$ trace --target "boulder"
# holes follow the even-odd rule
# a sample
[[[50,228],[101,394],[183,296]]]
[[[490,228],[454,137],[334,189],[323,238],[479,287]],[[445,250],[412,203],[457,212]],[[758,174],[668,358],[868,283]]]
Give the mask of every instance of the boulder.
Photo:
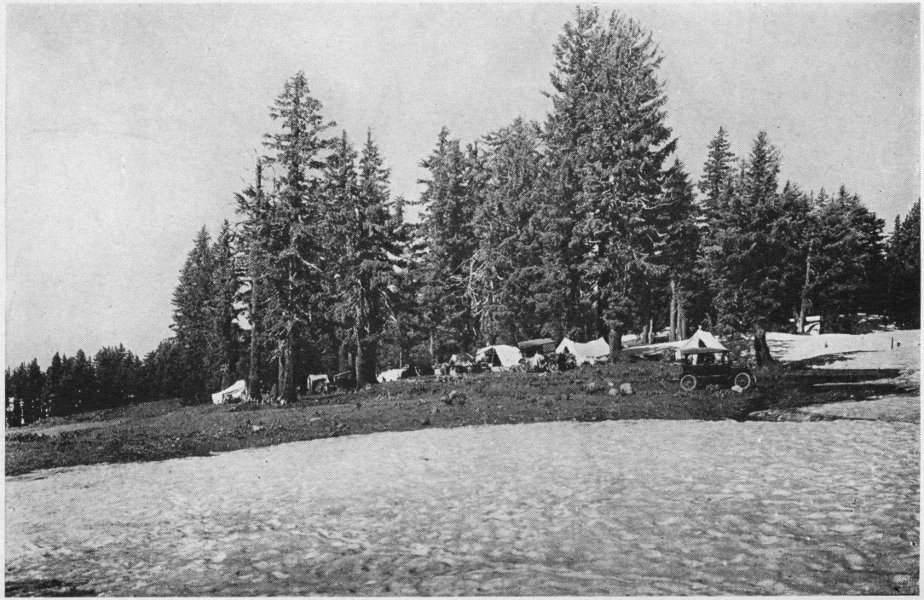
[[[623,395],[633,395],[634,391],[633,387],[631,383],[622,383],[619,387],[619,392]]]

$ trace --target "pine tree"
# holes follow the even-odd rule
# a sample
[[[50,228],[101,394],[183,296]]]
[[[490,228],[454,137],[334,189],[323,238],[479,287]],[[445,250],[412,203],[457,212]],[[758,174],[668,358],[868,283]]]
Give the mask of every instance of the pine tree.
[[[432,154],[420,164],[429,171],[430,179],[422,182],[427,186],[420,199],[424,209],[422,230],[427,244],[427,264],[422,293],[424,319],[431,325],[431,354],[439,354],[442,359],[450,352],[471,349],[477,338],[471,297],[468,293],[467,284],[477,243],[473,228],[473,219],[477,206],[476,201],[466,193],[466,158],[462,151],[458,140],[450,139],[448,129],[444,127],[440,132],[437,145]]]
[[[920,198],[912,207],[903,220],[896,216],[895,226],[887,247],[888,295],[886,306],[889,316],[902,328],[920,328],[920,279],[921,275],[920,258]]]
[[[658,213],[657,230],[664,234],[655,246],[653,262],[665,272],[659,282],[662,289],[665,281],[669,291],[669,319],[670,339],[675,340],[686,339],[688,321],[692,319],[692,299],[700,284],[695,272],[695,267],[699,246],[700,233],[697,227],[699,212],[695,203],[692,187],[683,165],[678,159],[668,170],[665,178],[663,207]],[[648,325],[648,332],[654,332],[653,314]]]
[[[352,333],[350,337],[355,346],[355,374],[358,385],[376,383],[378,349],[390,310],[391,287],[394,279],[393,267],[401,252],[396,224],[391,214],[388,186],[389,171],[385,168],[378,148],[369,133],[360,158],[357,173],[356,155],[344,132],[328,161],[326,184],[329,196],[331,216],[327,222],[334,225],[337,252],[336,269],[340,277],[338,292],[340,313],[351,325]]]
[[[172,327],[176,335],[185,368],[183,379],[183,397],[188,402],[203,402],[207,400],[213,372],[213,366],[210,361],[210,350],[209,346],[212,317],[211,303],[215,295],[213,283],[214,261],[208,231],[204,226],[198,234],[181,272],[179,282],[173,296],[174,314]]]
[[[486,147],[484,199],[476,211],[474,223],[478,244],[475,261],[477,277],[474,290],[476,310],[484,343],[491,344],[499,342],[514,344],[519,340],[554,333],[548,325],[557,324],[560,315],[544,301],[559,287],[551,285],[545,266],[545,250],[542,244],[545,224],[542,220],[542,155],[540,147],[540,131],[537,124],[517,118],[512,124],[487,135],[485,139]]]
[[[885,223],[864,206],[856,194],[851,194],[842,185],[837,195],[826,200],[817,208],[819,249],[816,256],[817,281],[815,287],[815,303],[822,316],[826,330],[851,330],[854,316],[860,311],[877,312],[881,307],[880,290],[884,289],[882,231]]]
[[[236,264],[236,249],[234,245],[234,233],[226,220],[211,250],[213,265],[211,288],[213,293],[209,303],[211,319],[208,362],[214,371],[210,383],[210,389],[225,389],[237,379],[242,345],[240,329],[237,322],[239,312],[235,302],[241,283]]]
[[[771,144],[765,132],[760,132],[754,142],[751,153],[726,203],[711,224],[714,230],[707,252],[716,292],[715,303],[721,326],[740,331],[747,329],[760,318],[770,319],[771,326],[788,317],[788,308],[783,299],[783,281],[778,267],[784,262],[787,252],[786,241],[775,236],[774,229],[781,216],[778,188],[779,158],[778,152]]]
[[[286,82],[283,93],[277,98],[270,114],[273,119],[280,122],[280,131],[266,136],[265,146],[270,153],[268,161],[281,170],[278,186],[269,203],[264,243],[266,276],[267,310],[264,316],[267,336],[278,341],[276,352],[280,394],[287,403],[296,400],[295,364],[297,343],[310,335],[318,335],[322,328],[324,315],[318,313],[316,306],[323,304],[324,252],[323,202],[321,196],[321,174],[325,166],[324,155],[331,142],[322,135],[334,124],[325,122],[320,113],[321,103],[311,96],[305,73],[299,72]]]
[[[43,416],[55,416],[66,414],[63,404],[68,400],[62,396],[62,385],[64,374],[64,364],[59,353],[56,352],[49,367],[46,371],[45,383],[40,395]]]
[[[699,188],[703,195],[704,212],[708,215],[721,208],[723,200],[734,173],[735,157],[730,150],[730,145],[727,139],[727,134],[723,127],[720,127],[715,137],[710,143],[708,156],[703,168],[703,174],[699,183]]]
[[[571,153],[570,163],[559,167],[567,196],[574,191],[574,204],[581,219],[573,229],[583,252],[580,269],[584,290],[594,310],[594,321],[598,333],[609,337],[613,359],[620,353],[622,333],[637,324],[640,308],[638,300],[648,289],[660,270],[653,258],[658,237],[657,216],[661,208],[664,162],[676,147],[665,121],[663,84],[655,77],[662,58],[650,36],[634,21],[615,12],[602,24],[597,10],[583,11],[578,8],[575,25],[568,24],[556,47],[556,72],[553,76],[555,116],[553,141],[549,151]]]
[[[29,424],[38,420],[44,416],[42,411],[41,400],[41,393],[45,382],[45,378],[39,365],[36,358],[33,359],[24,369],[24,380],[22,386],[22,415],[24,424]]]

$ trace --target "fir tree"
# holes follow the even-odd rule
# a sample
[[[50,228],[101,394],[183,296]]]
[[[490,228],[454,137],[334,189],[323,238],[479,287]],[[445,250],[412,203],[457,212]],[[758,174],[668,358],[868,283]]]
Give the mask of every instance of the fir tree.
[[[887,310],[890,316],[899,326],[907,328],[918,328],[920,324],[920,279],[921,275],[920,256],[920,198],[912,207],[903,220],[896,216],[895,226],[887,247],[887,265],[889,294],[887,300]]]
[[[710,143],[708,155],[699,184],[699,188],[703,195],[703,201],[706,214],[709,215],[721,208],[723,197],[726,193],[734,173],[735,155],[730,151],[730,147],[724,127],[720,127],[715,137]]]
[[[597,11],[577,11],[575,26],[568,25],[556,48],[557,72],[553,75],[556,139],[552,152],[570,152],[572,163],[564,168],[563,176],[571,179],[566,186],[575,192],[575,205],[581,218],[574,231],[584,252],[579,268],[586,293],[594,310],[597,333],[608,336],[613,358],[619,354],[623,332],[637,324],[640,307],[638,302],[660,270],[653,257],[659,236],[657,216],[662,209],[662,187],[665,174],[664,163],[676,145],[665,122],[663,85],[655,75],[662,59],[650,36],[634,21],[615,12],[602,24]]]
[[[323,121],[321,103],[311,96],[305,73],[299,72],[287,81],[283,92],[276,100],[270,114],[272,118],[280,123],[280,131],[266,136],[265,145],[270,154],[267,160],[281,171],[277,189],[269,203],[266,236],[264,240],[267,310],[264,316],[267,336],[277,341],[276,357],[278,364],[280,396],[289,403],[296,399],[295,365],[297,344],[308,335],[319,335],[324,317],[316,308],[323,303],[324,251],[322,240],[324,236],[321,174],[325,165],[324,155],[331,143],[323,134],[334,124]]]
[[[174,322],[172,326],[176,334],[185,368],[183,396],[187,402],[202,402],[207,400],[212,377],[213,367],[210,361],[210,350],[209,346],[212,318],[211,303],[215,295],[213,283],[214,262],[208,231],[204,226],[198,234],[181,272],[179,282],[173,296],[174,314]]]
[[[477,243],[473,228],[473,219],[477,205],[466,193],[466,160],[458,140],[450,139],[448,129],[444,127],[440,132],[436,148],[420,165],[429,171],[430,179],[422,182],[427,186],[420,199],[424,209],[422,230],[426,240],[428,253],[422,293],[424,319],[431,325],[431,354],[440,354],[440,358],[453,351],[470,349],[477,338],[474,323],[474,313],[467,287],[468,279]]]

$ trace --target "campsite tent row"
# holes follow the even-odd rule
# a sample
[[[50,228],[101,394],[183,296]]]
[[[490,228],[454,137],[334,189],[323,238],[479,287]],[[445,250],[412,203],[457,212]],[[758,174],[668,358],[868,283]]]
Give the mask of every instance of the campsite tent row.
[[[555,353],[562,354],[567,352],[573,355],[577,366],[604,362],[609,358],[610,346],[603,337],[584,343],[579,343],[565,337],[555,349]],[[481,348],[476,352],[475,361],[487,360],[489,355],[493,367],[509,368],[519,364],[524,355],[519,348],[508,345],[494,345]],[[679,342],[655,345],[661,348],[675,348],[677,359],[681,357],[683,350],[695,348],[705,348],[723,351],[728,351],[712,333],[699,329],[689,339]],[[231,386],[212,395],[212,401],[216,404],[245,400],[247,396],[247,388],[245,380],[239,380]],[[391,369],[380,374],[378,379],[382,383],[399,379],[403,369]]]

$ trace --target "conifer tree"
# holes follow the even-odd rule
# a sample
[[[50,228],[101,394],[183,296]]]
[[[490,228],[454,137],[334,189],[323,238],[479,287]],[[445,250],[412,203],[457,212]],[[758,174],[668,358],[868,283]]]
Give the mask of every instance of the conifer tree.
[[[422,298],[424,319],[431,325],[431,353],[444,355],[452,351],[469,350],[477,338],[474,323],[474,313],[467,287],[468,279],[477,243],[473,228],[473,219],[477,206],[475,200],[468,196],[466,186],[466,158],[462,151],[458,140],[450,139],[448,128],[441,129],[435,151],[420,164],[429,171],[429,179],[422,182],[427,186],[420,199],[424,209],[422,230],[427,244],[426,272],[423,285]]]
[[[817,209],[819,250],[816,255],[817,282],[815,288],[815,303],[822,317],[826,330],[851,332],[852,318],[857,312],[877,312],[881,305],[881,292],[884,288],[882,234],[884,222],[862,204],[857,194],[851,194],[841,185],[837,195],[825,200]]]
[[[653,258],[658,237],[657,215],[662,209],[662,187],[665,175],[664,162],[676,147],[665,121],[663,84],[655,77],[662,58],[651,37],[635,21],[615,12],[603,23],[596,9],[585,11],[578,9],[574,25],[568,24],[556,47],[556,71],[553,75],[555,118],[550,152],[571,154],[566,164],[559,167],[564,188],[574,195],[574,205],[580,218],[574,230],[583,251],[580,269],[584,289],[593,308],[596,330],[609,338],[612,359],[620,353],[622,334],[637,324],[640,308],[638,300],[646,291],[659,270]]]
[[[240,280],[235,257],[236,251],[234,233],[226,220],[211,250],[213,265],[211,288],[213,292],[209,302],[210,317],[209,356],[208,362],[211,366],[210,389],[223,389],[230,385],[237,379],[242,345],[240,331],[237,321],[239,310],[234,304],[240,287]]]
[[[553,333],[552,324],[557,324],[559,314],[542,301],[558,288],[551,285],[545,266],[545,252],[542,242],[546,224],[542,212],[542,157],[539,125],[517,118],[512,124],[487,135],[485,139],[486,147],[484,200],[474,216],[474,227],[478,242],[475,263],[478,275],[475,292],[481,333],[485,344],[503,343],[514,344],[519,340]]]
[[[727,134],[723,127],[720,127],[715,137],[710,143],[708,155],[699,184],[699,188],[703,195],[704,212],[708,215],[721,208],[723,197],[726,193],[734,172],[735,155],[730,151],[730,145],[727,138]]]
[[[267,336],[277,341],[276,356],[278,366],[280,396],[288,403],[296,399],[295,363],[297,343],[309,336],[318,336],[325,316],[316,309],[323,301],[323,240],[324,234],[321,177],[325,162],[325,153],[331,144],[324,134],[334,123],[325,122],[321,114],[321,103],[310,95],[307,79],[302,71],[287,80],[269,115],[281,124],[279,131],[266,136],[265,146],[269,153],[268,161],[278,169],[278,187],[268,205],[266,236],[264,240],[267,310],[264,316]]]
[[[920,255],[920,198],[912,207],[903,220],[896,216],[895,226],[887,247],[888,288],[887,309],[890,317],[900,326],[906,328],[918,328],[920,324],[920,280],[921,276]]]
[[[173,296],[174,320],[172,327],[175,331],[185,369],[183,380],[183,397],[188,402],[202,402],[207,399],[212,380],[212,366],[209,344],[211,335],[212,314],[211,303],[215,295],[213,283],[214,261],[208,231],[204,226],[198,234],[181,272],[179,282]]]
[[[334,264],[340,278],[338,293],[340,313],[352,326],[351,339],[355,345],[355,374],[358,385],[376,383],[378,348],[390,309],[390,288],[393,282],[393,267],[401,252],[396,224],[389,209],[390,203],[388,187],[389,170],[384,167],[384,162],[370,132],[359,159],[357,172],[356,155],[344,132],[328,161],[326,184],[329,195],[331,215],[327,222],[334,226],[337,254]]]

